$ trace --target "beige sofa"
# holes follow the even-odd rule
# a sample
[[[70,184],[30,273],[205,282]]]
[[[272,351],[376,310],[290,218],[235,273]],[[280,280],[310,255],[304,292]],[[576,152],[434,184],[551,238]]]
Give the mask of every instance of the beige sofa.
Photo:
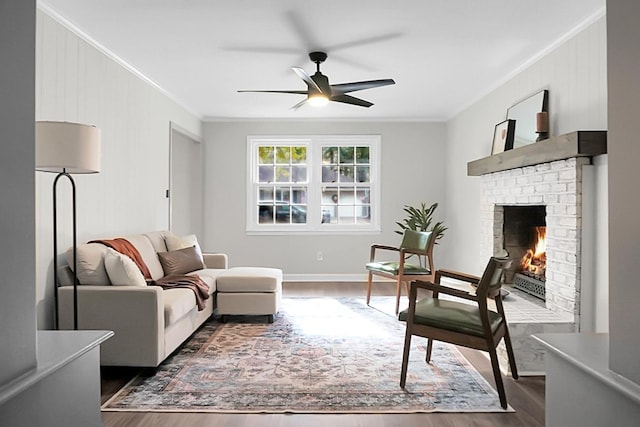
[[[196,274],[208,284],[210,297],[206,299],[204,309],[198,311],[194,291],[185,288],[166,289],[156,286],[147,286],[130,270],[121,266],[130,261],[118,257],[114,250],[100,243],[88,243],[78,246],[77,256],[78,272],[78,329],[91,330],[112,330],[116,335],[101,346],[101,365],[156,367],[195,331],[213,313],[215,306],[216,277],[228,268],[228,260],[225,254],[202,254],[195,240],[195,247],[205,265],[189,274]],[[180,253],[175,245],[183,246],[185,251],[195,236],[178,237],[169,232],[158,231],[123,237],[135,246],[148,268],[152,278],[156,280],[164,276],[168,265],[163,265],[161,255]],[[66,284],[58,288],[59,325],[61,329],[73,329],[73,288],[68,267],[67,273],[61,276],[60,282]],[[67,260],[72,259],[70,250],[67,254]]]

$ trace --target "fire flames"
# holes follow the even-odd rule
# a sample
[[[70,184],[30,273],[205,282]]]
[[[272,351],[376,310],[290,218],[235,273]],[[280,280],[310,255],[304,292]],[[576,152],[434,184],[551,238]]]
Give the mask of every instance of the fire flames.
[[[536,237],[536,241],[533,249],[529,249],[522,259],[521,262],[522,271],[530,273],[536,276],[542,276],[544,277],[546,269],[546,226],[541,226],[539,227],[535,227]]]

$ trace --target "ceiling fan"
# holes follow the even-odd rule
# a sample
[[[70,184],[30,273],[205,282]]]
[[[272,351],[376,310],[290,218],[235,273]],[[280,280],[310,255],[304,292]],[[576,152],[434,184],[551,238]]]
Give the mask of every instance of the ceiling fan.
[[[368,108],[374,104],[370,102],[347,94],[351,92],[395,84],[393,79],[372,80],[346,83],[336,84],[329,84],[329,78],[320,72],[320,64],[327,59],[327,54],[324,52],[317,51],[309,53],[310,60],[316,64],[316,72],[311,76],[303,69],[299,67],[292,67],[293,71],[307,84],[307,90],[240,90],[237,92],[272,93],[281,93],[306,95],[307,97],[292,107],[291,110],[296,110],[306,103],[313,105],[324,105],[331,101],[344,103]]]

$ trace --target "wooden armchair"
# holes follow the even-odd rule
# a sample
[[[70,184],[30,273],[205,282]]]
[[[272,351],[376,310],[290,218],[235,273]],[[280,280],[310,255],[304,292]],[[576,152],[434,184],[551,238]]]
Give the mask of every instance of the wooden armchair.
[[[409,292],[409,283],[414,280],[432,281],[434,276],[433,249],[435,242],[435,235],[431,232],[425,232],[409,230],[405,231],[400,247],[395,247],[375,244],[370,247],[370,262],[365,265],[368,272],[366,304],[370,303],[372,280],[374,275],[392,279],[396,282],[396,300],[395,313],[398,314],[402,283],[404,283],[408,296]],[[385,254],[394,259],[383,261],[376,259],[382,250]],[[416,256],[417,262],[407,262],[407,258],[412,255]]]
[[[507,409],[507,401],[496,350],[497,344],[504,339],[513,379],[517,379],[518,375],[500,292],[503,273],[509,266],[510,260],[491,258],[481,278],[447,270],[438,270],[435,275],[435,283],[420,281],[412,282],[410,287],[409,308],[400,313],[399,319],[406,322],[406,331],[400,385],[403,389],[406,382],[407,370],[412,334],[428,338],[426,361],[430,362],[433,340],[437,340],[489,352],[496,385],[502,407]],[[440,282],[442,277],[449,277],[476,285],[475,293],[442,286]],[[433,295],[416,302],[418,288],[431,290]],[[472,302],[472,304],[448,299],[439,299],[440,292],[449,295]],[[488,297],[495,301],[497,312],[489,310],[487,304]]]

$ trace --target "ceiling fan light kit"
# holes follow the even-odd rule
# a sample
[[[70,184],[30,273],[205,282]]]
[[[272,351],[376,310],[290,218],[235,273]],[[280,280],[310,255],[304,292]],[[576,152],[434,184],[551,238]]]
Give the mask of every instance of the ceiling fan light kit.
[[[303,69],[299,67],[292,67],[292,69],[307,85],[307,91],[293,90],[240,90],[237,92],[272,93],[281,93],[306,95],[306,98],[291,108],[291,110],[296,110],[307,103],[313,106],[321,106],[325,105],[330,101],[343,103],[367,108],[375,104],[368,101],[348,95],[347,93],[384,86],[395,84],[393,79],[370,80],[330,85],[328,77],[320,72],[320,64],[328,58],[325,52],[316,51],[309,54],[310,60],[316,64],[316,72],[311,76]]]

